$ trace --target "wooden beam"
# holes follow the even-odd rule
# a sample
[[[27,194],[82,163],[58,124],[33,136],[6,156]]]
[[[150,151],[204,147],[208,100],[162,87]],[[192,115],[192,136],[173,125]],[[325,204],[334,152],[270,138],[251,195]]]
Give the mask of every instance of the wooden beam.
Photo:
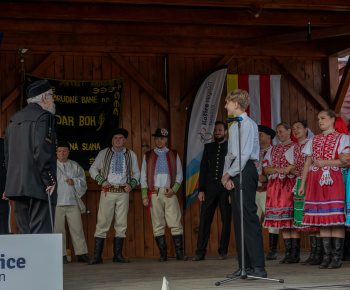
[[[312,99],[323,109],[325,109],[329,108],[329,104],[309,85],[307,84],[306,80],[299,75],[291,66],[286,63],[284,59],[275,56],[274,60],[279,64],[281,68],[291,76],[296,82],[307,94]]]
[[[222,25],[257,26],[261,25],[268,26],[306,26],[306,16],[305,12],[295,11],[270,11],[267,13],[261,13],[259,17],[255,17],[248,9],[234,10],[223,8],[192,8],[172,7],[128,6],[96,5],[57,4],[37,3],[0,3],[0,18],[13,19],[39,19],[62,20],[89,21],[108,21],[131,22],[154,23],[176,23],[204,25],[205,24]],[[314,27],[340,26],[349,24],[350,12],[318,12],[314,11],[310,16],[310,20]]]
[[[195,85],[185,97],[181,99],[181,107],[182,111],[187,109],[186,108],[190,103],[193,95],[198,83],[203,76],[198,76],[200,77],[196,79]],[[234,55],[230,56],[226,55],[227,56],[223,56],[218,63],[204,74],[204,75],[214,68],[223,65],[227,65],[232,58],[234,58]]]
[[[59,55],[57,52],[52,52],[30,73],[30,74],[38,76],[39,75],[51,65]],[[19,96],[20,92],[19,88],[15,88],[6,98],[2,103],[1,111],[4,112],[9,105]]]
[[[251,9],[253,5],[251,1],[242,0],[238,1],[216,0],[166,0],[168,1],[160,0],[99,0],[98,3],[137,5],[151,5],[174,6],[208,7],[244,8]],[[308,3],[310,2],[295,0],[282,0],[276,1],[254,0],[254,6],[258,9],[262,8],[269,9],[281,9],[302,10],[306,10],[310,9],[312,11],[318,10],[339,11],[350,11],[350,5],[348,0],[337,0],[336,3],[326,0],[320,0]],[[37,0],[36,2],[56,2],[84,3],[84,4],[88,3],[95,4],[97,0],[69,0],[71,1],[63,0]]]
[[[332,105],[333,109],[334,109],[335,113],[339,114],[340,113],[343,102],[346,96],[346,94],[349,88],[350,82],[350,62],[349,59],[346,66],[342,77],[336,94],[335,99]]]
[[[349,54],[350,54],[350,36],[344,36],[342,37],[338,37],[324,42],[328,47],[326,51],[329,56],[339,57],[343,57]]]
[[[167,113],[169,111],[169,107],[168,104],[164,98],[149,84],[139,72],[128,62],[118,53],[110,53],[109,55],[123,70],[141,86]]]
[[[336,57],[330,57],[328,58],[329,70],[329,76],[330,96],[330,100],[332,104],[335,100],[336,95],[338,87],[339,87],[339,75],[338,58]]]
[[[265,36],[244,40],[242,42],[242,46],[250,46],[267,44],[270,45],[274,43],[286,43],[303,41],[307,42],[307,26],[303,31],[297,32],[286,33],[282,34],[269,36]],[[334,37],[345,36],[350,35],[350,27],[348,24],[347,26],[333,27],[324,28],[318,29],[312,29],[311,33],[312,37],[312,40],[322,39]]]
[[[345,67],[347,66],[345,66],[339,69],[339,77],[342,76],[345,70]]]

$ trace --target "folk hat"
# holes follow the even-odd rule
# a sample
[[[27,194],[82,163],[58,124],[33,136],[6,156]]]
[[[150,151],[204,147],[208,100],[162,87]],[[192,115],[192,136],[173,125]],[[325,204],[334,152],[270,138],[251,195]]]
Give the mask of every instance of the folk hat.
[[[62,147],[68,147],[66,148],[70,149],[69,143],[65,141],[58,141],[57,144],[57,148]]]
[[[111,140],[115,134],[116,135],[119,134],[124,136],[126,139],[128,136],[128,131],[126,129],[122,128],[113,128],[112,130],[111,128],[110,135]]]
[[[266,134],[271,136],[271,140],[272,139],[276,136],[276,132],[274,130],[267,126],[262,125],[258,125],[258,131],[261,132],[266,133]]]
[[[158,128],[152,136],[157,137],[168,137],[169,134],[167,130],[163,128]]]
[[[30,98],[31,98],[35,97],[50,90],[51,88],[51,86],[48,80],[41,80],[34,82],[27,87],[26,92],[28,100]]]

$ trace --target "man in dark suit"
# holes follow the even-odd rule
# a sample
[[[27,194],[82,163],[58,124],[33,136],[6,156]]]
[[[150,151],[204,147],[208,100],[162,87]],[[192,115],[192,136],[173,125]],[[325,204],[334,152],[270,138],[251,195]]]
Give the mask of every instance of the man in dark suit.
[[[8,225],[9,209],[9,205],[7,199],[8,198],[3,197],[3,194],[5,190],[6,178],[5,158],[4,153],[4,139],[0,137],[0,192],[1,196],[0,201],[0,235],[4,234],[8,234]]]
[[[211,143],[205,144],[205,148],[203,154],[200,167],[199,182],[199,191],[198,198],[202,203],[196,255],[192,260],[195,261],[205,260],[206,249],[210,234],[210,229],[214,214],[218,204],[220,209],[222,222],[223,223],[220,244],[218,251],[221,259],[226,259],[230,237],[231,223],[231,206],[229,200],[229,191],[225,189],[221,182],[227,149],[227,145],[228,143],[226,139],[227,133],[227,124],[218,120],[215,124],[214,136],[215,141]]]

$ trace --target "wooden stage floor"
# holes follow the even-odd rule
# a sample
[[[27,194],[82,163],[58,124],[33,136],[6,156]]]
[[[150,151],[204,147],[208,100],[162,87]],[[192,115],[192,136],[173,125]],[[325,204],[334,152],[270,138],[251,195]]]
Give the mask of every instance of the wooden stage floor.
[[[273,278],[284,279],[284,283],[256,280],[237,280],[219,286],[215,286],[215,282],[227,279],[226,274],[230,273],[237,269],[237,261],[236,256],[231,256],[226,260],[219,260],[217,256],[208,256],[205,261],[195,262],[191,260],[185,261],[177,261],[172,257],[166,262],[158,262],[156,258],[152,259],[135,259],[129,264],[114,263],[110,260],[105,260],[103,264],[90,266],[86,264],[74,262],[64,265],[64,290],[77,289],[106,289],[161,290],[163,277],[164,276],[168,279],[170,290],[195,289],[296,289],[308,290],[309,289],[350,289],[350,262],[343,262],[342,268],[334,270],[324,270],[318,269],[318,266],[304,266],[300,264],[284,265],[279,264],[278,260],[283,259],[284,253],[279,253],[277,261],[267,261],[266,266],[268,277]],[[302,260],[306,259],[308,255],[305,251],[302,255]]]

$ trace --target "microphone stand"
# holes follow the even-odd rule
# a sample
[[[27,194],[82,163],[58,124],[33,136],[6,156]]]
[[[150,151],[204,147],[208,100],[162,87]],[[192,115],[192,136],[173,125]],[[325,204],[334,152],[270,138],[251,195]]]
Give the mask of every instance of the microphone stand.
[[[235,117],[237,118],[227,118],[227,122],[229,123],[233,121],[237,121],[238,123],[238,129],[239,151],[239,179],[240,201],[240,206],[241,210],[240,214],[241,232],[241,253],[242,265],[241,274],[238,276],[218,282],[215,283],[216,286],[235,280],[239,279],[244,279],[251,278],[255,279],[273,281],[277,282],[284,283],[284,279],[276,279],[260,277],[248,275],[247,274],[245,266],[244,245],[244,233],[243,212],[244,208],[243,207],[243,188],[242,179],[241,156],[241,121],[244,120],[240,117]]]

